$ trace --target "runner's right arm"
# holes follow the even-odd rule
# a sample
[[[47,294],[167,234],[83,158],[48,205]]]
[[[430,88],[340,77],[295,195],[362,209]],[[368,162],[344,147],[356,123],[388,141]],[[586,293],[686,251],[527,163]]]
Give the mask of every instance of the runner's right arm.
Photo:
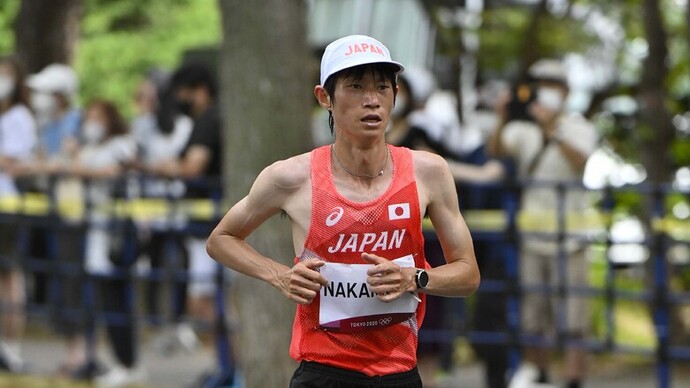
[[[292,165],[294,160],[277,162],[263,170],[256,179],[248,195],[230,209],[211,234],[207,243],[207,251],[212,258],[225,266],[252,277],[268,282],[278,289],[289,299],[301,304],[309,304],[317,294],[322,286],[327,285],[327,281],[316,269],[323,265],[323,261],[316,259],[304,260],[291,268],[259,253],[246,242],[246,238],[257,228],[272,216],[280,212],[290,197],[300,186],[301,181],[305,178],[303,169]]]

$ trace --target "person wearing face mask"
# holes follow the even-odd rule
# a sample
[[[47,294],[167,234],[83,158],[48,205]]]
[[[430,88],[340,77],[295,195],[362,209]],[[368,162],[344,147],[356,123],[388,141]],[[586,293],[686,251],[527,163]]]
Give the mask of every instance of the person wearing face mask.
[[[426,108],[427,101],[437,89],[436,81],[432,73],[423,68],[408,67],[398,77],[398,91],[391,114],[392,119],[385,136],[387,143],[412,149],[428,151],[448,158],[454,154],[445,147],[443,139],[444,130],[442,124]],[[424,324],[419,333],[420,341],[417,350],[418,368],[425,387],[436,387],[442,356],[448,352],[447,342],[437,340],[436,332],[447,329],[446,320],[448,313],[448,302],[445,298],[429,295],[427,299],[427,307]],[[438,239],[433,231],[424,231],[424,250],[427,261],[434,267],[445,263]]]
[[[55,63],[47,66],[39,72],[28,77],[26,83],[31,92],[31,107],[35,115],[38,127],[39,141],[36,162],[26,167],[36,167],[40,170],[40,166],[52,163],[58,163],[62,160],[69,158],[69,154],[78,146],[78,134],[81,121],[81,110],[75,104],[79,84],[77,75],[71,67],[64,64]],[[29,236],[30,256],[41,259],[48,258],[51,253],[48,248],[51,244],[47,242],[52,238],[50,226],[42,225],[31,226]],[[32,274],[34,287],[31,296],[32,301],[38,304],[44,304],[50,299],[48,288],[49,283],[47,274],[39,272]],[[43,192],[49,190],[47,181],[41,175],[40,171],[35,171],[37,173],[33,178],[31,189]],[[66,256],[71,254],[65,251]]]
[[[534,63],[529,69],[535,101],[529,104],[528,111],[533,121],[517,120],[507,123],[497,131],[492,143],[495,152],[515,158],[519,178],[524,181],[576,183],[581,182],[586,161],[596,148],[598,140],[595,128],[581,115],[566,111],[568,91],[567,74],[561,60],[543,59]],[[521,299],[522,315],[522,330],[528,335],[544,337],[558,333],[566,338],[565,357],[565,379],[567,388],[579,388],[586,374],[586,349],[568,341],[584,340],[589,328],[587,299],[571,295],[567,289],[565,294],[557,299],[543,292],[524,292]],[[520,247],[520,280],[523,286],[546,286],[559,287],[563,280],[568,287],[587,286],[588,250],[583,242],[567,237],[562,241],[524,237]],[[528,185],[523,188],[520,209],[527,215],[540,214],[540,224],[556,223],[559,206],[563,206],[566,215],[585,211],[590,205],[586,191],[568,188],[561,204],[555,186]],[[511,379],[509,388],[531,387],[534,383],[549,384],[549,348],[542,346],[524,346],[523,361]],[[565,280],[559,277],[559,266],[563,262],[565,269]],[[559,322],[558,317],[561,312],[565,313],[566,320]]]
[[[442,143],[443,129],[441,123],[436,120],[425,110],[427,101],[437,89],[436,81],[433,75],[427,70],[423,68],[409,67],[399,78],[399,91],[391,114],[392,120],[386,132],[386,139],[388,143],[413,149],[422,149],[445,155],[451,154]]]
[[[32,92],[31,105],[36,115],[39,126],[41,155],[48,160],[58,158],[64,150],[65,143],[77,139],[81,120],[81,111],[75,104],[76,96],[79,86],[78,78],[74,70],[68,65],[55,63],[47,66],[38,73],[31,76],[27,79],[27,84]]]
[[[169,283],[174,300],[170,314],[173,325],[163,327],[162,331],[152,341],[155,349],[165,354],[169,354],[176,349],[191,351],[198,347],[199,341],[190,324],[182,319],[185,312],[186,286],[178,281],[174,281],[165,276],[162,280],[159,274],[165,271],[181,270],[186,265],[186,250],[180,238],[186,217],[179,211],[136,223],[142,252],[147,257],[152,277],[146,284],[146,311],[153,316],[161,316],[160,299],[165,285]],[[135,97],[136,117],[131,121],[132,135],[137,144],[139,155],[138,162],[142,171],[146,171],[148,167],[157,165],[179,157],[191,134],[193,123],[190,117],[177,112],[169,86],[170,77],[169,73],[154,69],[147,76],[138,86]],[[181,180],[147,176],[142,181],[141,193],[144,197],[165,200],[179,199],[184,193],[184,185]]]
[[[12,57],[0,57],[0,202],[19,193],[14,177],[21,171],[20,165],[30,159],[36,142],[36,126],[32,115],[28,107],[28,93],[24,85],[24,72],[22,66]],[[0,371],[21,372],[24,368],[24,362],[20,355],[20,342],[24,329],[25,281],[20,265],[17,243],[17,224],[0,221],[0,303],[3,307],[0,311]]]
[[[127,124],[114,104],[108,100],[96,99],[87,104],[80,134],[82,145],[58,171],[64,175],[83,180],[83,191],[88,208],[85,236],[84,267],[86,273],[94,277],[102,299],[102,308],[106,313],[127,314],[128,318],[125,324],[110,321],[106,321],[107,334],[115,355],[116,365],[105,373],[99,375],[100,363],[88,359],[83,336],[83,326],[62,322],[63,333],[68,337],[67,359],[64,364],[66,375],[78,378],[90,378],[96,375],[96,386],[120,386],[140,381],[145,378],[145,371],[137,366],[135,327],[131,315],[131,302],[127,295],[131,286],[128,279],[117,277],[117,270],[127,270],[134,264],[132,259],[125,260],[118,237],[123,231],[118,228],[114,231],[110,224],[113,200],[122,182],[112,181],[122,175],[136,157],[136,145],[128,133]],[[81,279],[72,277],[72,285],[67,278],[62,283],[64,305],[81,304]]]
[[[192,200],[207,200],[221,197],[218,183],[221,176],[222,155],[221,150],[222,143],[221,135],[222,123],[217,103],[218,89],[214,74],[208,66],[199,62],[190,62],[182,65],[171,75],[170,88],[178,112],[191,118],[193,122],[192,132],[178,157],[169,159],[147,168],[149,173],[170,178],[177,178],[185,181],[186,187],[185,198]],[[188,273],[190,277],[187,287],[187,311],[201,327],[211,328],[221,326],[217,321],[224,318],[216,315],[214,300],[217,286],[215,280],[218,267],[206,251],[206,241],[215,224],[212,220],[189,219],[187,226],[188,237],[184,240],[188,258]],[[215,339],[216,332],[206,331],[208,340]]]

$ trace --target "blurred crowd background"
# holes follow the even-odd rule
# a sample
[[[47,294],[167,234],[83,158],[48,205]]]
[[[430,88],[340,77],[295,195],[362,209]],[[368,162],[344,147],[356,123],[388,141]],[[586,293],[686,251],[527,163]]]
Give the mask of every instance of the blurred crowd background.
[[[447,159],[457,183],[461,209],[472,231],[483,280],[479,293],[468,300],[430,300],[428,318],[420,336],[419,365],[428,387],[463,384],[449,377],[456,366],[479,361],[485,371],[481,384],[494,388],[584,384],[595,359],[616,354],[633,366],[642,361],[656,366],[655,382],[664,387],[689,375],[682,362],[690,357],[690,322],[687,295],[690,283],[690,6],[686,0],[597,1],[591,0],[321,0],[257,2],[194,0],[6,0],[0,7],[0,367],[0,382],[15,375],[41,375],[23,355],[22,342],[35,335],[35,326],[48,327],[65,350],[56,353],[49,374],[69,384],[87,381],[102,386],[155,383],[140,355],[146,346],[164,358],[176,349],[211,354],[213,363],[189,373],[197,386],[272,386],[266,374],[291,367],[286,352],[260,349],[286,349],[292,310],[271,293],[218,268],[205,252],[205,238],[228,205],[241,197],[260,168],[279,158],[332,142],[326,113],[311,95],[324,45],[341,36],[360,32],[378,38],[404,66],[387,142],[437,153]],[[426,255],[432,266],[444,260],[431,225],[425,225]],[[263,245],[290,259],[290,243],[269,230]],[[114,355],[103,362],[103,347]],[[562,351],[554,360],[547,351]]]

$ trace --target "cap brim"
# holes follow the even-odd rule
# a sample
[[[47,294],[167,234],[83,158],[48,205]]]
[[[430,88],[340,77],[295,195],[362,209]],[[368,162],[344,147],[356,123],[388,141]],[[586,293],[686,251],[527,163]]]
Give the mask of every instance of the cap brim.
[[[405,68],[401,63],[394,61],[387,61],[371,62],[361,63],[357,61],[353,61],[351,62],[345,62],[340,66],[332,70],[330,74],[323,80],[322,85],[326,83],[330,77],[339,72],[348,69],[360,66],[375,65],[381,64],[386,65],[390,65],[398,69],[393,73],[397,76],[404,72]]]

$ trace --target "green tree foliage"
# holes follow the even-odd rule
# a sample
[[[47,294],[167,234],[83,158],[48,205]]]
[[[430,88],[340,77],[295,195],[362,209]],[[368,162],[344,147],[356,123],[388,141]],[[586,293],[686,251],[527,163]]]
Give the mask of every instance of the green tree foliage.
[[[500,7],[487,9],[483,14],[483,24],[479,30],[481,43],[478,55],[479,67],[482,72],[490,74],[508,74],[515,75],[526,46],[533,46],[540,57],[561,57],[567,53],[584,51],[597,41],[584,27],[581,23],[565,15],[561,16],[548,13],[536,16],[538,25],[536,37],[528,34],[529,26],[535,16],[531,8],[514,6],[516,7]]]
[[[114,99],[126,111],[132,107],[132,96],[137,84],[149,69],[156,67],[172,69],[180,63],[184,51],[202,46],[216,46],[220,41],[221,33],[219,12],[215,0],[141,0],[125,1],[103,0],[91,0],[86,2],[86,9],[82,24],[82,40],[78,49],[75,67],[79,73],[82,83],[82,101],[97,96]]]
[[[14,37],[12,33],[12,25],[14,18],[17,13],[20,4],[19,0],[3,0],[0,4],[0,55],[6,55],[12,52],[14,48]]]
[[[81,25],[81,36],[73,65],[78,72],[81,83],[80,98],[83,103],[96,96],[114,100],[127,114],[132,113],[132,98],[137,85],[149,70],[155,67],[172,70],[179,64],[185,51],[200,47],[217,46],[221,38],[220,18],[216,0],[86,0]],[[19,0],[3,0],[0,10],[0,52],[11,52],[14,46],[11,25],[18,9]]]

